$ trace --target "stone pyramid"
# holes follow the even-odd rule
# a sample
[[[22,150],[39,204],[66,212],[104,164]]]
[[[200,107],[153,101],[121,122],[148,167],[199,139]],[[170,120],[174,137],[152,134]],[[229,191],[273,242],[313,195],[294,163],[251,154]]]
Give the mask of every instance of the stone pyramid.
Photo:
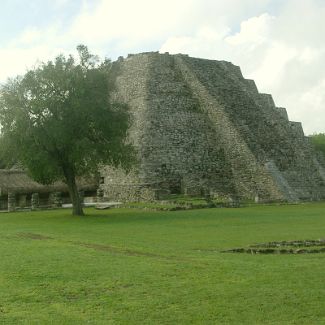
[[[207,195],[251,200],[280,201],[316,200],[325,198],[325,168],[317,159],[309,140],[304,134],[301,123],[289,121],[285,108],[276,107],[271,95],[259,93],[253,80],[243,78],[240,68],[228,62],[193,58],[186,55],[173,55],[151,52],[133,55],[129,55],[126,59],[120,57],[113,65],[115,89],[114,99],[128,104],[132,117],[132,124],[129,130],[129,139],[135,146],[138,156],[138,162],[130,173],[126,174],[122,169],[103,168],[101,185],[105,196],[110,199],[132,201],[162,198],[167,194]]]

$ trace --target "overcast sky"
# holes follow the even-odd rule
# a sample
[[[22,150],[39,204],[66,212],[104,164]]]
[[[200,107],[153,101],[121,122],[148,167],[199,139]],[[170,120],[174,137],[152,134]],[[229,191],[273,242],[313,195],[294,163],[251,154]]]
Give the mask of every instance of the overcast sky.
[[[319,0],[1,0],[0,25],[0,81],[5,81],[7,77],[23,73],[38,60],[44,61],[52,58],[60,53],[73,53],[77,44],[84,43],[94,53],[109,57],[113,60],[122,55],[147,51],[157,51],[175,53],[184,53],[197,57],[230,61],[240,66],[245,77],[254,79],[260,91],[272,94],[277,106],[286,107],[291,120],[302,122],[306,134],[325,131],[325,0]]]

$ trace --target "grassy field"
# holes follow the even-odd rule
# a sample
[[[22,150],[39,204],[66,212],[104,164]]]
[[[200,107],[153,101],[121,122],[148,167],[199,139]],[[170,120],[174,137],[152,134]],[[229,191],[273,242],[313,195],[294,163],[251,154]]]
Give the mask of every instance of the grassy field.
[[[221,253],[225,248],[244,247],[256,243],[286,240],[317,239],[325,237],[325,203],[287,206],[261,206],[233,209],[208,209],[168,212],[159,212],[123,209],[99,211],[88,209],[86,217],[71,217],[68,210],[22,213],[0,213],[0,324],[309,324],[325,324],[325,254],[260,255]]]

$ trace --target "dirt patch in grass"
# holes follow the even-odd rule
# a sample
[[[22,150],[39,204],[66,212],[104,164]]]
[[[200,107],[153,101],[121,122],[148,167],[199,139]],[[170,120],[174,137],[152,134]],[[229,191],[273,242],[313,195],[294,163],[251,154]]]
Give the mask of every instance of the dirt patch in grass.
[[[300,254],[321,253],[325,253],[325,239],[319,239],[317,240],[303,240],[271,242],[254,244],[248,247],[240,248],[234,248],[222,251],[226,253],[237,253],[260,254]]]
[[[106,245],[89,243],[77,242],[72,242],[73,244],[92,249],[99,251],[106,251],[111,253],[120,254],[131,256],[150,257],[158,258],[173,259],[174,257],[150,253],[127,249],[128,248],[122,248]]]
[[[53,239],[52,237],[41,235],[40,234],[28,233],[20,232],[22,233],[17,233],[16,236],[20,238],[36,240],[46,240]]]
[[[84,247],[98,251],[105,251],[114,254],[125,255],[130,256],[147,257],[156,258],[170,260],[175,260],[179,261],[186,260],[175,256],[168,256],[157,254],[152,253],[133,250],[126,248],[116,247],[108,245],[91,243],[80,242],[72,241],[61,241],[63,242]],[[40,234],[20,232],[16,234],[16,237],[24,239],[41,240],[50,240],[55,239],[48,236],[40,235]]]

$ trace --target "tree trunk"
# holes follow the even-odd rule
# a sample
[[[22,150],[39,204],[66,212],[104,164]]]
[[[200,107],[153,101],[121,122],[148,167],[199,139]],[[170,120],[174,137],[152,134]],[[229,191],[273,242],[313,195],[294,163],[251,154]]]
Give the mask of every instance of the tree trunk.
[[[76,183],[74,172],[70,169],[66,168],[68,169],[64,169],[64,173],[69,191],[70,199],[71,199],[73,208],[72,215],[79,216],[83,216],[84,214],[82,205],[80,197]]]

